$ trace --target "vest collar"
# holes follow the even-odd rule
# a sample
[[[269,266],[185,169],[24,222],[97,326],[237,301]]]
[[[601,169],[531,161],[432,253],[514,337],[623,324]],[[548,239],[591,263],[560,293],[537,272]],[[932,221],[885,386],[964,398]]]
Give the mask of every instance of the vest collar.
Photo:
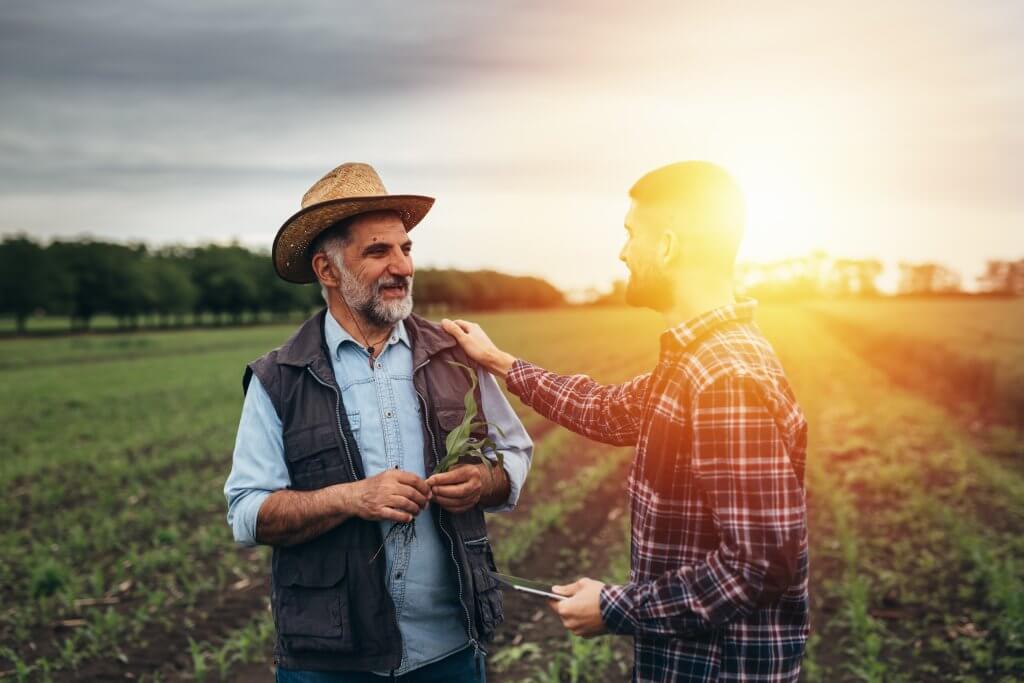
[[[326,306],[303,323],[298,329],[280,348],[277,355],[277,361],[281,364],[303,367],[313,364],[317,361],[327,361],[329,357],[326,347],[324,328],[327,311]],[[405,331],[408,336],[413,354],[413,367],[418,368],[432,356],[457,344],[439,325],[412,313],[404,322]]]

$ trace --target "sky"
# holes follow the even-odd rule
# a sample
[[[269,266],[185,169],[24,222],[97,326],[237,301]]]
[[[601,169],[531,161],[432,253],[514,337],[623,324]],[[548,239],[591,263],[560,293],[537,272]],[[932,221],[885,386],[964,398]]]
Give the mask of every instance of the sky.
[[[961,271],[968,287],[988,259],[1024,257],[1024,2],[759,3],[705,2],[324,2],[12,1],[0,6],[0,234],[22,232],[45,240],[84,235],[157,245],[232,241],[265,249],[312,183],[342,161],[374,164],[390,192],[434,195],[436,207],[412,234],[417,266],[484,268],[541,276],[572,292],[604,288],[627,272],[618,260],[630,184],[646,172],[674,160],[705,159],[721,164],[738,177],[751,209],[741,258],[760,262],[823,250],[842,257],[943,262]]]

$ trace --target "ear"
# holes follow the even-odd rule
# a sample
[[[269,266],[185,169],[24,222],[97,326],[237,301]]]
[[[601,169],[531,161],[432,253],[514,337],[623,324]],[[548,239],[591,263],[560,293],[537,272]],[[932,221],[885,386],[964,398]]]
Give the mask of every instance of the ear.
[[[329,288],[336,288],[340,286],[340,278],[331,260],[322,252],[317,252],[312,259],[312,270],[321,284]]]
[[[664,266],[671,264],[678,258],[680,251],[680,242],[679,237],[674,230],[664,230],[658,243],[656,256],[660,264]]]

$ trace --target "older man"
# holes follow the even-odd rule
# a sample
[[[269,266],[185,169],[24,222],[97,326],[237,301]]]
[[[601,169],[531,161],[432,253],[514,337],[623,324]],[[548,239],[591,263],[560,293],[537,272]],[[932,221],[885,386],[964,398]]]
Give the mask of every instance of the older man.
[[[797,681],[808,630],[808,569],[806,513],[803,483],[807,424],[771,346],[753,322],[754,301],[733,299],[733,265],[743,229],[744,207],[739,189],[724,170],[705,162],[683,162],[655,170],[639,180],[630,191],[632,204],[626,219],[627,240],[620,256],[631,272],[626,298],[633,304],[653,308],[663,315],[667,328],[660,338],[661,355],[654,371],[620,385],[602,386],[582,375],[560,376],[518,359],[498,349],[478,326],[462,321],[443,323],[472,358],[506,379],[509,389],[540,413],[581,434],[603,442],[637,447],[629,485],[632,504],[632,572],[628,584],[613,587],[587,578],[554,589],[570,598],[551,604],[567,628],[584,637],[610,632],[635,636],[635,681]]]
[[[303,209],[286,221],[275,239],[272,258],[278,274],[288,282],[319,282],[328,307],[304,323],[284,345],[248,365],[244,379],[246,393],[230,474],[224,488],[229,505],[228,520],[239,543],[273,545],[272,605],[277,631],[275,654],[278,682],[373,682],[386,673],[405,681],[483,681],[483,646],[502,619],[500,592],[487,571],[494,568],[483,512],[511,509],[516,503],[530,464],[532,442],[490,374],[479,371],[476,398],[487,424],[475,428],[476,437],[490,436],[504,456],[504,467],[465,462],[445,473],[429,475],[445,453],[445,437],[465,418],[464,396],[472,385],[465,371],[449,361],[473,364],[441,328],[411,313],[413,273],[409,232],[427,213],[434,200],[414,195],[388,195],[374,169],[364,164],[345,164],[329,172],[303,196]]]

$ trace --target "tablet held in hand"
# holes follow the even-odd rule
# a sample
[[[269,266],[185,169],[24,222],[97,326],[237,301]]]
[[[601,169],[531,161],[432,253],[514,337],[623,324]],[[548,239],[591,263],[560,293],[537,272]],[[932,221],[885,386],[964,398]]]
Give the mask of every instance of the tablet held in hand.
[[[558,595],[552,592],[552,585],[550,584],[525,579],[492,571],[490,575],[503,585],[524,593],[555,600],[564,600],[567,596]]]

